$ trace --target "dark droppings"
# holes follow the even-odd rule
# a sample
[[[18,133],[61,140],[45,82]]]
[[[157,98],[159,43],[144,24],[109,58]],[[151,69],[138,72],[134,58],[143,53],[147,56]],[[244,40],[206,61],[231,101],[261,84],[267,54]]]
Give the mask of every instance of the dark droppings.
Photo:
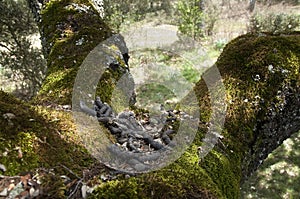
[[[80,104],[81,111],[91,116],[96,117],[100,124],[108,129],[110,135],[105,135],[109,137],[110,143],[100,150],[100,161],[112,168],[128,173],[143,173],[168,164],[170,160],[174,160],[181,155],[190,140],[193,140],[193,136],[190,132],[194,132],[199,121],[198,119],[180,110],[162,110],[153,114],[140,110],[136,113],[132,111],[125,110],[117,114],[113,110],[111,106],[104,102],[98,97],[96,97],[93,108],[89,108],[82,100]]]
[[[162,149],[166,146],[172,142],[172,136],[176,134],[176,131],[172,128],[174,128],[174,124],[179,118],[179,110],[175,114],[173,110],[167,111],[162,111],[161,119],[155,119],[155,124],[152,122],[150,122],[150,117],[146,113],[143,119],[138,120],[134,113],[131,111],[124,111],[116,115],[113,111],[111,107],[107,104],[101,101],[100,97],[96,97],[94,104],[94,109],[89,108],[82,100],[80,103],[80,107],[83,112],[94,117],[97,117],[98,121],[102,123],[110,132],[114,136],[116,141],[115,145],[119,146],[122,150],[126,151],[130,151],[136,153],[156,151]]]

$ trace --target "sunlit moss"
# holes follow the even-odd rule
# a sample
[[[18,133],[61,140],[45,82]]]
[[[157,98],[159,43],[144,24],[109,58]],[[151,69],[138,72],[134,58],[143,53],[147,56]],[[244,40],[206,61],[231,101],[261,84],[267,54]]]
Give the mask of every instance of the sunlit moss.
[[[34,133],[30,132],[24,133],[25,132],[20,132],[12,137],[12,139],[1,137],[0,143],[1,163],[1,164],[5,165],[7,169],[7,173],[5,174],[11,174],[9,175],[15,174],[21,171],[33,170],[39,166],[39,160],[37,155],[36,157],[36,148],[35,141],[37,138]]]
[[[279,97],[278,93],[283,92],[284,87],[294,87],[299,85],[299,73],[300,61],[299,63],[300,50],[299,46],[300,42],[299,35],[295,33],[294,35],[284,36],[262,36],[250,35],[242,36],[234,40],[228,45],[225,48],[217,63],[223,77],[227,91],[229,106],[226,128],[232,137],[236,137],[247,148],[246,142],[251,144],[255,136],[252,133],[258,120],[263,120],[271,104],[275,103],[278,107],[281,101]]]
[[[7,171],[6,174],[17,174],[24,171],[32,171],[36,168],[42,167],[49,168],[59,166],[59,164],[63,164],[75,171],[81,171],[82,167],[88,166],[95,160],[88,154],[86,149],[82,145],[81,141],[75,131],[75,127],[70,113],[62,111],[58,111],[41,107],[35,107],[25,103],[6,93],[0,91],[0,151],[1,163],[7,167]],[[12,118],[7,118],[5,114],[10,114]],[[63,169],[60,169],[60,172],[64,173]]]
[[[47,77],[38,96],[33,100],[37,103],[46,102],[53,102],[61,104],[70,104],[72,91],[73,86],[78,69],[82,62],[91,50],[92,50],[100,43],[112,35],[112,31],[110,29],[93,9],[89,2],[85,0],[72,1],[68,0],[53,0],[48,2],[42,10],[42,20],[39,24],[42,34],[45,38],[44,49],[46,54],[48,67]],[[89,6],[88,13],[76,10],[72,8],[71,3],[83,4]],[[83,42],[78,43],[79,39]]]
[[[243,185],[241,190],[243,198],[297,198],[299,193],[299,188],[300,178],[299,180],[300,171],[299,164],[300,166],[299,156],[300,152],[299,149],[299,145],[300,131],[283,142],[283,144],[271,153],[261,166]],[[273,194],[276,193],[276,196]]]

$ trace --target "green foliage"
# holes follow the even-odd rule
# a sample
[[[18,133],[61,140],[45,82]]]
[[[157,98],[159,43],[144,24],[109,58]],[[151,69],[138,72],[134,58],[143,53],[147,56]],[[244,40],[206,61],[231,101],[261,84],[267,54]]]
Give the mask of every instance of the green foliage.
[[[128,24],[132,22],[135,22],[143,20],[149,13],[156,13],[161,12],[165,13],[169,15],[171,11],[171,5],[170,0],[143,0],[139,1],[133,0],[125,0],[121,1],[117,0],[104,0],[105,14],[104,20],[115,30],[119,30],[121,26],[121,24],[125,23]]]
[[[166,99],[170,99],[174,97],[176,97],[175,94],[163,85],[154,83],[149,83],[151,84],[146,84],[141,87],[137,90],[137,93],[141,93],[138,96],[139,103],[143,104],[147,105],[145,104],[153,105],[153,103],[161,104],[165,104],[164,103]]]
[[[200,73],[199,75],[199,71],[192,66],[190,65],[186,65],[182,70],[182,76],[187,80],[192,83],[196,83],[199,79]]]
[[[225,46],[227,43],[228,42],[224,39],[217,39],[219,40],[215,41],[214,45],[214,49],[220,51],[222,51]]]
[[[16,93],[19,97],[30,98],[36,94],[40,87],[46,71],[46,63],[40,50],[33,46],[30,40],[33,35],[38,33],[38,30],[31,14],[24,0],[17,1],[13,0],[5,0],[0,2],[1,17],[0,20],[0,63],[5,69],[4,75],[13,82],[17,82],[16,87]]]
[[[193,38],[197,40],[204,36],[203,28],[204,17],[203,12],[200,8],[199,5],[202,0],[190,0],[186,1],[182,0],[178,2],[178,6],[177,7],[179,14],[179,31],[183,34]]]
[[[268,32],[276,34],[285,33],[290,33],[300,28],[300,15],[279,13],[279,14],[275,13],[271,13],[267,15],[262,15],[258,14],[253,16],[250,21],[250,26],[249,24],[248,31],[251,32]]]
[[[105,13],[105,18],[104,18],[109,24],[113,29],[117,30],[119,29],[121,25],[124,21],[126,17],[122,10],[120,8],[120,4],[111,4],[110,2],[109,7],[108,5],[106,10],[105,8],[106,15]]]

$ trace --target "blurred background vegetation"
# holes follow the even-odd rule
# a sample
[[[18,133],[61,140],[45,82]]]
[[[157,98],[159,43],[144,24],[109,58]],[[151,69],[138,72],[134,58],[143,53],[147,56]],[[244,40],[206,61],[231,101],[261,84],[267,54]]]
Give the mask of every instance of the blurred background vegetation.
[[[103,0],[104,8],[104,20],[117,32],[123,32],[127,31],[132,27],[143,26],[148,25],[152,26],[165,25],[171,25],[177,32],[179,36],[187,36],[199,41],[206,51],[205,55],[201,56],[201,62],[207,62],[207,65],[212,65],[219,55],[226,43],[237,36],[249,32],[271,32],[276,34],[293,32],[295,30],[300,30],[300,0],[221,0],[142,0],[138,1],[134,0]],[[29,99],[35,95],[38,91],[46,71],[46,64],[41,51],[41,44],[37,27],[27,6],[27,0],[0,0],[1,17],[0,22],[0,55],[0,77],[1,89],[12,92],[17,96],[23,99]],[[186,76],[194,77],[195,71],[188,68],[183,70]],[[195,56],[199,52],[195,51],[194,53],[188,52],[190,57]],[[251,8],[251,2],[256,3]]]
[[[145,62],[159,63],[174,67],[179,70],[189,83],[194,83],[198,81],[205,68],[213,65],[227,43],[232,39],[248,32],[260,33],[265,32],[271,32],[275,34],[287,34],[300,29],[300,0],[256,0],[254,6],[247,0],[125,0],[104,0],[104,20],[117,32],[124,32],[129,30],[133,27],[149,26],[153,27],[167,25],[177,32],[178,37],[187,36],[192,38],[201,44],[201,51],[193,49],[180,52],[175,55],[158,50],[141,51],[131,53],[130,67],[134,68]],[[0,0],[0,9],[1,13],[0,24],[0,81],[1,89],[12,93],[22,99],[29,100],[38,92],[46,72],[46,64],[42,52],[38,29],[28,8],[25,0]],[[300,168],[299,158],[300,152],[300,133],[285,141],[282,146],[272,153],[261,167],[242,187],[243,198],[300,198]],[[150,102],[163,103],[160,98],[165,97],[164,101],[174,100],[174,94],[160,85],[151,84],[142,88],[139,96],[142,101],[149,97]],[[186,60],[195,57],[192,64]],[[195,67],[198,63],[202,67]]]
[[[37,25],[36,24],[25,0],[20,1],[8,0],[0,0],[0,11],[1,15],[0,22],[0,79],[1,89],[11,92],[18,97],[28,100],[36,94],[40,87],[46,71],[46,64],[40,48],[40,43]]]

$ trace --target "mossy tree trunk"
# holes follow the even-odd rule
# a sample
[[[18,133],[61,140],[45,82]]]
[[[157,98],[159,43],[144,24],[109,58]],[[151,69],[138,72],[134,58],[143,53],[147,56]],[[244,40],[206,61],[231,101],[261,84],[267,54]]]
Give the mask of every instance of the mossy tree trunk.
[[[199,105],[201,109],[201,122],[195,139],[193,143],[180,159],[167,167],[158,171],[127,178],[122,177],[102,184],[94,191],[95,198],[231,198],[239,198],[240,183],[255,171],[269,153],[282,143],[288,137],[300,129],[300,78],[299,74],[300,60],[300,36],[297,32],[290,35],[244,35],[234,40],[227,45],[216,64],[222,76],[226,91],[228,107],[225,124],[222,134],[224,138],[198,164],[198,147],[202,145],[202,140],[207,130],[207,125],[211,112],[209,104],[210,97],[204,80],[200,80],[194,89],[199,99]],[[86,55],[100,42],[111,36],[112,32],[91,7],[86,11],[80,10],[92,4],[87,0],[29,0],[38,20],[48,64],[48,74],[41,91],[36,99],[36,102],[48,102],[62,104],[70,104],[72,89],[77,70]],[[85,42],[81,46],[76,46],[76,42],[83,38]]]
[[[28,0],[29,4],[38,24],[40,32],[44,54],[47,60],[47,64],[48,70],[46,78],[40,91],[35,100],[38,104],[47,103],[49,102],[59,104],[70,104],[74,82],[78,70],[83,61],[92,50],[100,43],[104,41],[113,35],[112,31],[103,21],[101,17],[101,13],[98,13],[91,1],[87,0],[59,0],[55,1],[43,0]]]

